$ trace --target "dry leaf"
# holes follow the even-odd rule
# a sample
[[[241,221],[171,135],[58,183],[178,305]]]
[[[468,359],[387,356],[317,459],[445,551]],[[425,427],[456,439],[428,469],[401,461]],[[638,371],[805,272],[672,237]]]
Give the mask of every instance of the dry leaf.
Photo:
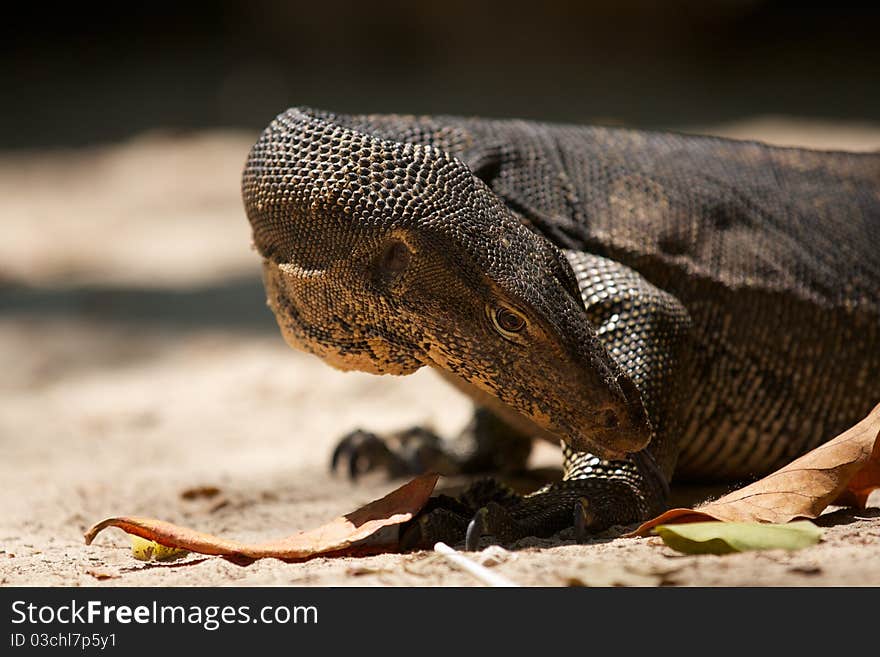
[[[120,577],[120,575],[113,573],[98,570],[94,569],[90,569],[84,572],[98,580],[102,580],[115,579]]]
[[[775,472],[751,484],[709,503],[693,509],[672,509],[644,523],[628,536],[646,536],[658,524],[686,523],[710,520],[775,523],[784,523],[799,518],[816,518],[829,504],[836,503],[863,508],[871,492],[880,486],[880,404],[862,421],[830,441],[821,445]]]
[[[180,498],[187,500],[193,500],[201,498],[213,498],[220,494],[221,490],[218,487],[210,485],[202,485],[185,489],[180,492]]]
[[[875,441],[873,450],[867,464],[851,479],[846,488],[834,503],[844,506],[852,506],[862,509],[866,508],[868,498],[875,489],[880,488],[880,439]]]
[[[396,550],[398,536],[380,530],[407,522],[425,505],[440,476],[433,474],[418,477],[387,495],[325,525],[268,543],[250,544],[216,537],[156,519],[133,517],[119,517],[103,520],[88,530],[84,539],[88,546],[100,531],[108,527],[118,527],[127,532],[172,548],[178,548],[198,553],[250,560],[270,557],[286,560],[300,560],[327,554],[341,555],[357,552],[361,549],[372,552]]]
[[[652,566],[629,564],[601,563],[594,560],[586,559],[581,561],[562,565],[557,573],[565,586],[578,587],[652,587],[675,584],[677,580],[675,576],[682,568],[660,568]]]

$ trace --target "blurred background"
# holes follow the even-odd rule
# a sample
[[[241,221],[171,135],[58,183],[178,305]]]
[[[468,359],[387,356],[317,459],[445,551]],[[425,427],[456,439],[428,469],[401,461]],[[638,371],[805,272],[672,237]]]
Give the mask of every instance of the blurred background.
[[[298,103],[350,112],[458,113],[581,122],[596,121],[652,127],[711,125],[757,115],[781,115],[827,119],[876,120],[880,115],[880,4],[751,0],[614,0],[480,3],[467,0],[339,2],[219,1],[208,4],[159,1],[148,3],[64,3],[49,10],[37,3],[15,3],[0,26],[0,76],[4,81],[0,143],[8,148],[81,144],[120,139],[151,128],[262,127],[282,109]]]
[[[467,421],[470,404],[425,370],[404,379],[338,372],[286,346],[267,307],[239,190],[242,164],[260,129],[286,107],[302,104],[344,112],[444,113],[679,129],[822,148],[880,150],[880,5],[722,0],[535,2],[287,2],[266,0],[183,3],[158,0],[150,3],[7,3],[0,26],[0,412],[0,584],[110,584],[351,583],[344,564],[295,570],[273,561],[243,570],[216,559],[185,569],[134,569],[119,538],[102,539],[104,549],[82,547],[82,529],[101,517],[123,514],[156,516],[239,538],[266,539],[316,525],[388,491],[382,478],[358,487],[327,473],[329,455],[339,436],[359,426],[380,432],[423,423],[451,435]],[[558,450],[547,444],[535,457],[535,465],[559,465]],[[217,489],[212,499],[193,501],[184,491]]]

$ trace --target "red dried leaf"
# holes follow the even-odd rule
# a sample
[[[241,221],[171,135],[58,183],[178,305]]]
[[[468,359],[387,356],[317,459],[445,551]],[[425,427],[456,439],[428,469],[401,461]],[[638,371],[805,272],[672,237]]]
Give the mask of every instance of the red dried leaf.
[[[167,546],[204,554],[249,560],[271,557],[286,560],[301,560],[320,555],[344,555],[352,553],[390,551],[397,550],[397,536],[376,535],[381,529],[406,522],[422,509],[433,490],[440,475],[432,474],[418,477],[387,495],[325,525],[268,543],[251,544],[217,537],[156,519],[136,517],[115,517],[100,521],[85,533],[85,544],[90,544],[97,534],[107,527],[118,527],[127,532]],[[365,545],[371,537],[378,539]]]

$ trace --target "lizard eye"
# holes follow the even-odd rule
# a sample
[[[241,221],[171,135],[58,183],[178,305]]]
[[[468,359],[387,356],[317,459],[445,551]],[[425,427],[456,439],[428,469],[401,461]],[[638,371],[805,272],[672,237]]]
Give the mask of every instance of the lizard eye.
[[[495,329],[504,337],[512,337],[521,332],[526,327],[526,320],[521,314],[510,308],[505,306],[499,306],[495,307],[487,307],[487,312]]]

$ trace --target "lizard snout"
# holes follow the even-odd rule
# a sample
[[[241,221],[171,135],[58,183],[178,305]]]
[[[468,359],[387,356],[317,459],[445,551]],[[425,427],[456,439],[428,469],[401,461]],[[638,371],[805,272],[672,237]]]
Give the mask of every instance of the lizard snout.
[[[600,398],[605,396],[605,401],[598,404],[579,431],[563,434],[564,441],[575,449],[596,453],[605,458],[620,458],[629,453],[640,451],[650,442],[653,433],[653,429],[646,412],[639,390],[628,377],[621,375],[616,378],[615,386],[606,388],[604,393],[597,393]]]

